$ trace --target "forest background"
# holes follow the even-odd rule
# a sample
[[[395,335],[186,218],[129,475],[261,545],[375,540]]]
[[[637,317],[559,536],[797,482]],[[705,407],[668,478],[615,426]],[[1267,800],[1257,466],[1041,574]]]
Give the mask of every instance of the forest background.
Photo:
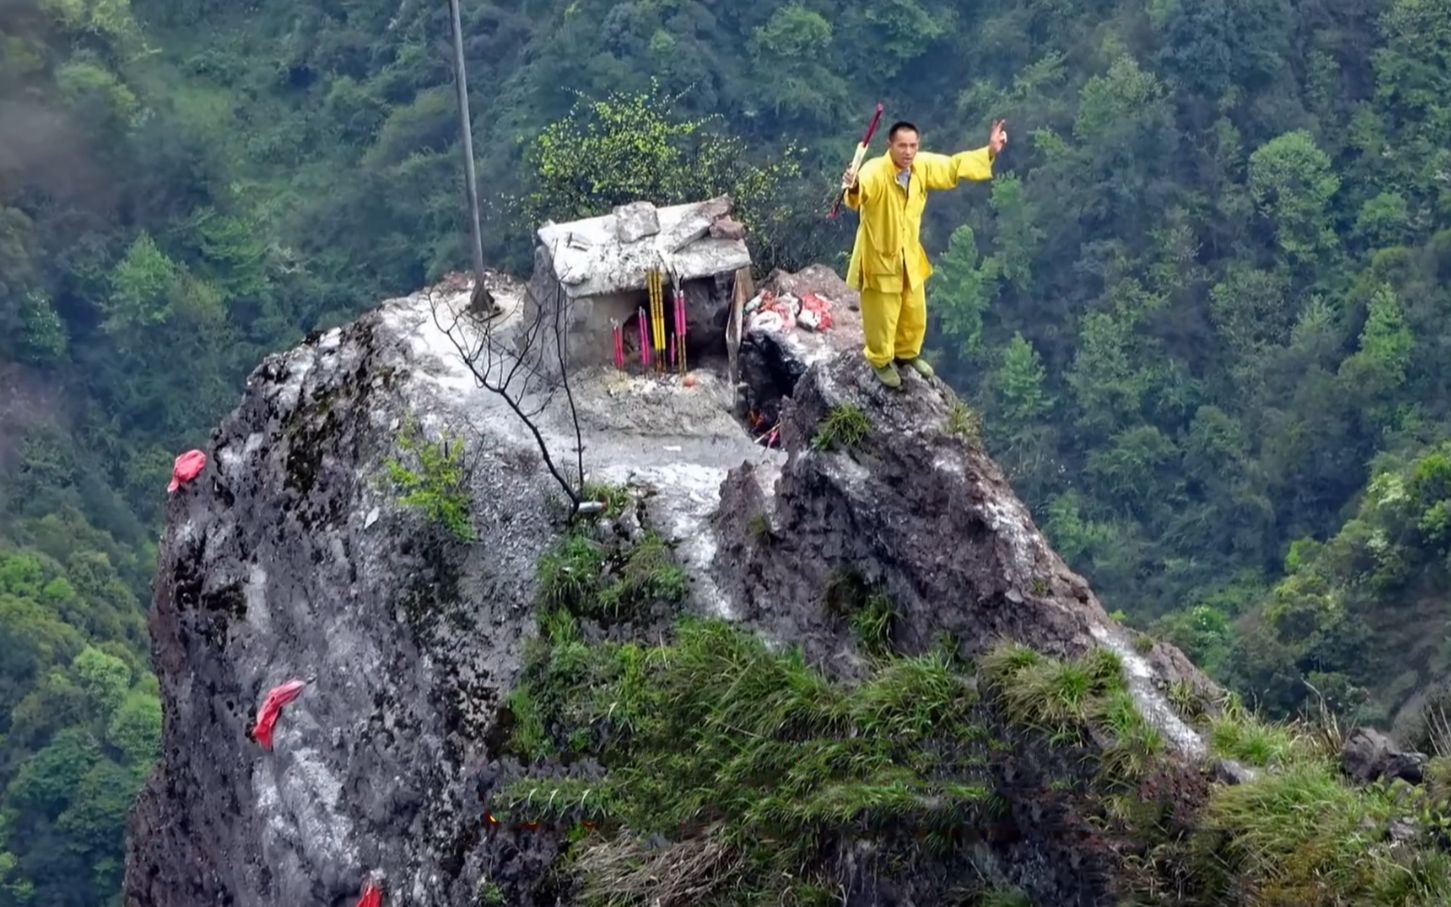
[[[828,196],[874,102],[922,127],[924,148],[947,152],[982,146],[992,118],[1007,117],[1013,140],[992,181],[933,199],[924,238],[940,269],[929,291],[931,359],[983,416],[983,438],[1062,555],[1132,627],[1176,643],[1212,674],[1273,715],[1315,707],[1416,735],[1451,660],[1447,634],[1451,504],[1451,4],[1444,0],[1036,0],[704,3],[693,0],[468,0],[463,10],[488,263],[525,274],[531,225],[642,197],[670,203],[730,190],[749,221],[758,267],[843,264],[854,219],[824,220]],[[161,717],[143,620],[170,463],[237,403],[245,376],[266,355],[468,264],[446,4],[406,0],[0,0],[0,730],[0,907],[117,904],[125,814],[158,749]]]

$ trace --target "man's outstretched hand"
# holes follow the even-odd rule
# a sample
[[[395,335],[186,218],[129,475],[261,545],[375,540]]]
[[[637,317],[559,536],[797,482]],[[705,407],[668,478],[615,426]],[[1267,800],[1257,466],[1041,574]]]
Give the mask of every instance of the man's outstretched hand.
[[[1000,153],[1006,145],[1008,140],[1006,129],[1006,119],[1000,119],[993,122],[990,134],[989,147],[990,153],[992,157],[996,157]]]

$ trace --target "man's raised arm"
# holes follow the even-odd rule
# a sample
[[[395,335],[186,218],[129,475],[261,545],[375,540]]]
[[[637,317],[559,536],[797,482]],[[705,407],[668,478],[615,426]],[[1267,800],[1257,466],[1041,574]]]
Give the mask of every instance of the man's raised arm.
[[[923,165],[925,188],[929,191],[940,191],[954,188],[962,181],[986,181],[992,178],[992,169],[995,159],[1007,142],[1005,120],[998,120],[993,124],[988,145],[981,148],[952,155],[946,155],[924,152],[918,153],[918,159]]]

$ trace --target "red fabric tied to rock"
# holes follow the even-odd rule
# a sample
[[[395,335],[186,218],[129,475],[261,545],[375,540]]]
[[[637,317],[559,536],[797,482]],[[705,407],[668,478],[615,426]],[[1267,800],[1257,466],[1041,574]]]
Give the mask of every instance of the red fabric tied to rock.
[[[830,311],[830,302],[812,293],[807,293],[801,297],[801,305],[802,311],[797,320],[806,326],[818,331],[830,330],[833,323]]]
[[[297,698],[305,686],[303,681],[293,680],[276,687],[269,691],[259,712],[256,724],[252,730],[252,735],[263,748],[270,751],[272,747],[272,733],[283,706]]]
[[[193,449],[178,456],[175,461],[171,481],[167,489],[168,493],[174,493],[180,486],[193,480],[202,472],[207,462],[206,456],[202,451]]]
[[[370,883],[365,888],[362,895],[357,903],[356,907],[381,907],[382,903],[382,894],[380,889],[376,886]]]

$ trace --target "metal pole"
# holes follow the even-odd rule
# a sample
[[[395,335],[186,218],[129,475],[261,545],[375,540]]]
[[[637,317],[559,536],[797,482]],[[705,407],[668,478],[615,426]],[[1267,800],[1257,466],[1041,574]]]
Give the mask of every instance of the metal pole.
[[[458,99],[467,192],[470,212],[470,226],[475,282],[474,300],[478,301],[482,292],[487,299],[487,292],[484,288],[484,264],[481,236],[481,226],[477,192],[471,125],[463,47],[460,5],[460,0],[449,0],[453,36],[455,79]],[[493,308],[492,299],[488,299],[488,307]]]

